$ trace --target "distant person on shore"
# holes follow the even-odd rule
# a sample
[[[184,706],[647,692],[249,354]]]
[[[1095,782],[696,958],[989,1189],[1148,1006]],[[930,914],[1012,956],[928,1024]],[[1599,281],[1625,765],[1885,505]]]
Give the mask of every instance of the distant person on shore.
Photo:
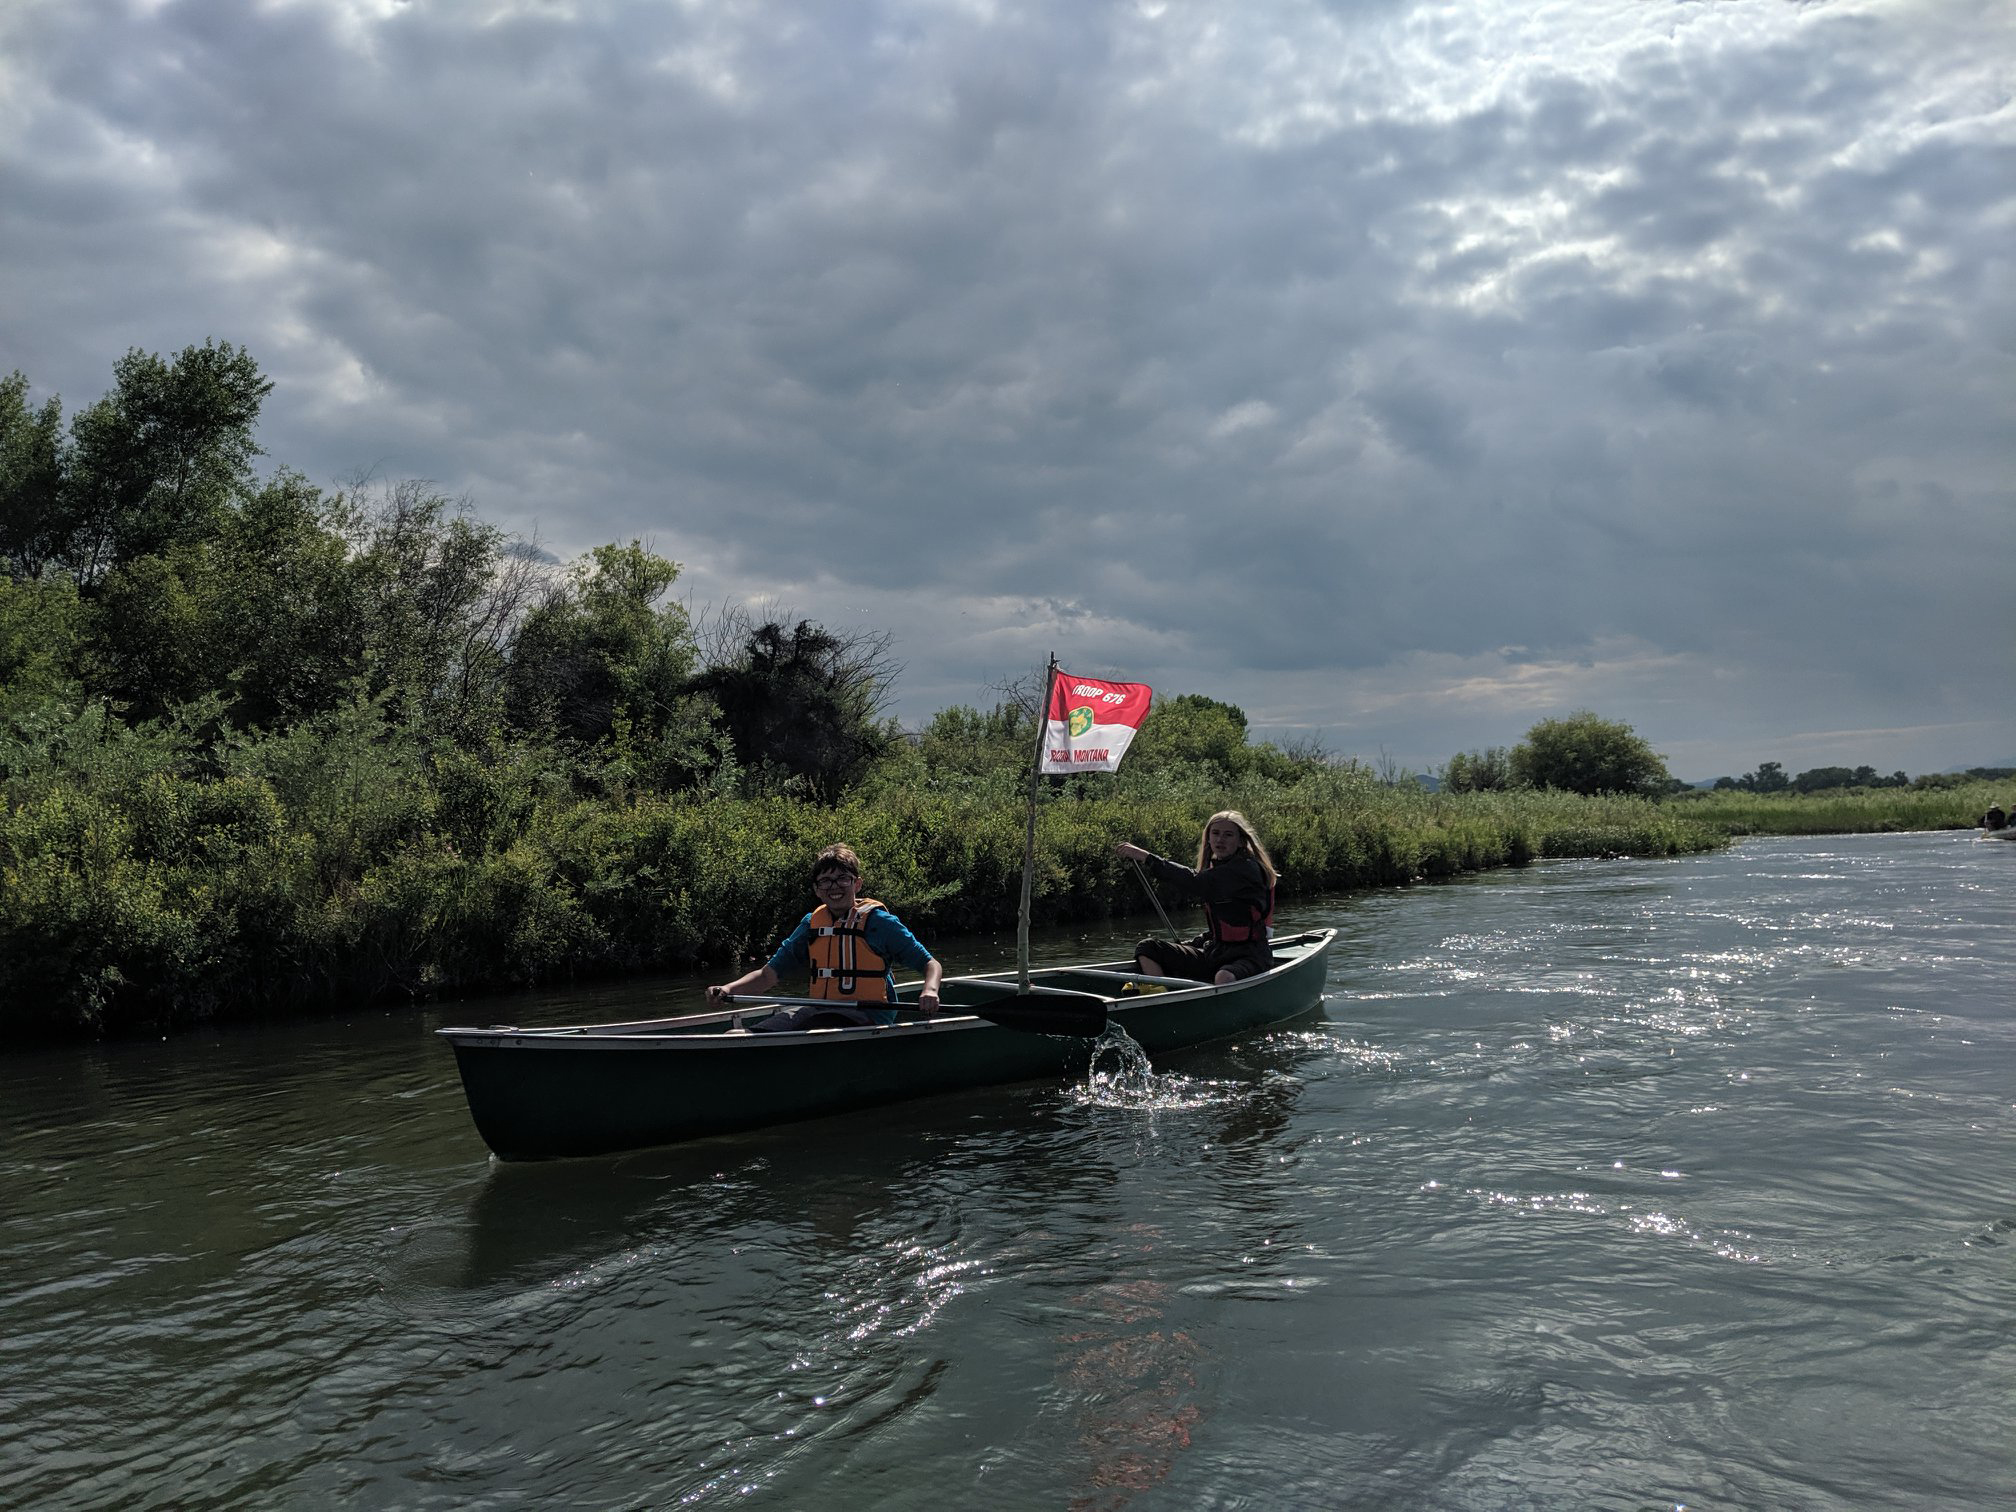
[[[772,993],[787,973],[808,973],[811,982],[807,996],[822,1001],[777,1012],[750,1026],[756,1032],[893,1024],[896,1016],[893,964],[920,969],[925,977],[915,1005],[928,1016],[939,1011],[943,966],[879,900],[861,897],[862,871],[856,852],[842,843],[822,849],[812,865],[812,888],[819,902],[784,940],[765,965],[730,982],[707,988],[709,1002],[718,1004],[730,996]]]
[[[1203,904],[1208,929],[1190,941],[1145,939],[1136,944],[1137,965],[1143,973],[1224,984],[1263,972],[1273,966],[1270,939],[1278,874],[1252,823],[1237,811],[1221,811],[1206,821],[1194,868],[1163,858],[1127,841],[1115,847],[1121,857],[1148,865],[1156,878]]]
[[[1998,802],[1991,802],[1991,806],[1981,818],[1980,823],[1987,831],[1999,831],[2008,825],[2008,816]]]

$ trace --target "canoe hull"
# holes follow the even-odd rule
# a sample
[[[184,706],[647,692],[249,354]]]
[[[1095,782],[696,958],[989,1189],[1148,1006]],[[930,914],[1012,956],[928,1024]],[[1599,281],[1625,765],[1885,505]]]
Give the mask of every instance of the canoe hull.
[[[1080,1076],[1087,1066],[1094,1041],[1018,1032],[949,1010],[937,1020],[911,1020],[886,1028],[831,1029],[782,1034],[722,1034],[719,1014],[647,1025],[610,1025],[541,1030],[452,1028],[439,1031],[454,1049],[473,1119],[485,1143],[502,1158],[515,1160],[590,1155],[652,1146],[993,1084]],[[1281,964],[1261,977],[1223,987],[1200,985],[1137,997],[1110,995],[1110,1018],[1155,1055],[1239,1034],[1307,1012],[1320,1005],[1332,933],[1326,930],[1280,952]],[[1113,994],[1119,970],[1095,967],[1038,973],[1042,982],[1083,991],[1094,982]],[[947,1003],[956,1003],[960,981],[998,987],[998,977],[948,980]]]

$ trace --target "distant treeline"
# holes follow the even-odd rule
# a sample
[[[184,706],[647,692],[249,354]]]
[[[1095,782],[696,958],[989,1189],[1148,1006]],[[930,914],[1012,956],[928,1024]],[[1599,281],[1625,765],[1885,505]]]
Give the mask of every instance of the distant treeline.
[[[1923,774],[1913,779],[1900,769],[1886,776],[1867,765],[1851,768],[1832,766],[1809,769],[1788,778],[1779,762],[1767,761],[1741,777],[1719,776],[1712,785],[1716,791],[1737,791],[1765,794],[1783,792],[1811,793],[1852,788],[1886,788],[1953,789],[1984,781],[2004,780],[2016,775],[2016,768],[1974,767],[1964,771]]]
[[[896,668],[887,639],[727,610],[698,626],[669,595],[678,567],[637,543],[605,545],[561,569],[421,483],[369,483],[329,493],[284,468],[255,476],[254,422],[270,385],[243,351],[209,343],[166,359],[134,351],[116,366],[114,390],[64,423],[57,400],[31,407],[22,374],[0,388],[0,992],[6,1043],[517,985],[584,973],[679,970],[749,960],[805,907],[807,858],[835,838],[861,849],[872,887],[924,931],[1005,930],[1015,918],[1034,707],[1029,687],[1004,686],[992,708],[949,708],[908,736],[887,715]],[[1047,781],[1041,791],[1037,919],[1049,923],[1145,909],[1136,879],[1111,853],[1123,837],[1186,857],[1207,814],[1230,804],[1254,815],[1284,870],[1283,897],[1432,878],[1550,856],[1670,855],[1725,843],[1721,824],[1572,765],[1577,741],[1528,738],[1527,785],[1433,794],[1349,760],[1250,740],[1239,708],[1198,694],[1159,698],[1121,773]],[[1642,768],[1628,738],[1614,753]]]
[[[1673,777],[1660,757],[1627,726],[1581,711],[1564,719],[1547,719],[1534,726],[1520,744],[1458,754],[1431,776],[1438,787],[1455,792],[1553,786],[1583,792],[1634,792],[1646,796],[1684,795],[1696,791],[1693,785]],[[1870,766],[1816,768],[1788,777],[1780,762],[1766,761],[1742,777],[1720,777],[1711,784],[1714,790],[1764,794],[1821,792],[1847,788],[1950,789],[2016,776],[2016,768],[1980,767],[1911,777],[1901,770],[1885,775]]]

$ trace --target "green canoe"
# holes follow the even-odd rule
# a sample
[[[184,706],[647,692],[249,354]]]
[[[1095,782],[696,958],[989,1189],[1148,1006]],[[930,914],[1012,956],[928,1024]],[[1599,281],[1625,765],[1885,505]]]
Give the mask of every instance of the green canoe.
[[[1321,1002],[1332,929],[1275,939],[1272,970],[1223,987],[1141,975],[1130,962],[1042,969],[1032,973],[1033,997],[1017,996],[1013,972],[945,979],[938,1016],[905,1018],[893,1025],[755,1034],[739,1027],[764,1010],[739,1009],[642,1022],[546,1028],[445,1028],[437,1032],[453,1046],[471,1112],[482,1139],[502,1158],[515,1160],[587,1155],[640,1148],[990,1084],[1082,1076],[1096,1041],[1088,1036],[1102,1020],[1121,1026],[1153,1056],[1230,1036],[1307,1013]],[[1054,1018],[1071,1022],[1069,1037],[1038,1031]]]

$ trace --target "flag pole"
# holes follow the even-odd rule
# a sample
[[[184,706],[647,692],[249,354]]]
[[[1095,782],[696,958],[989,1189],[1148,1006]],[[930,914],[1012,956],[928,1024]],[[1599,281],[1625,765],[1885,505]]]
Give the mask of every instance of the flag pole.
[[[1030,989],[1030,935],[1037,805],[1048,729],[1048,720],[1058,663],[1053,652],[1049,657],[1043,694],[1036,711],[1036,737],[1029,785],[1025,848],[1018,920],[1017,952],[1018,968],[1018,991],[1026,994]]]

